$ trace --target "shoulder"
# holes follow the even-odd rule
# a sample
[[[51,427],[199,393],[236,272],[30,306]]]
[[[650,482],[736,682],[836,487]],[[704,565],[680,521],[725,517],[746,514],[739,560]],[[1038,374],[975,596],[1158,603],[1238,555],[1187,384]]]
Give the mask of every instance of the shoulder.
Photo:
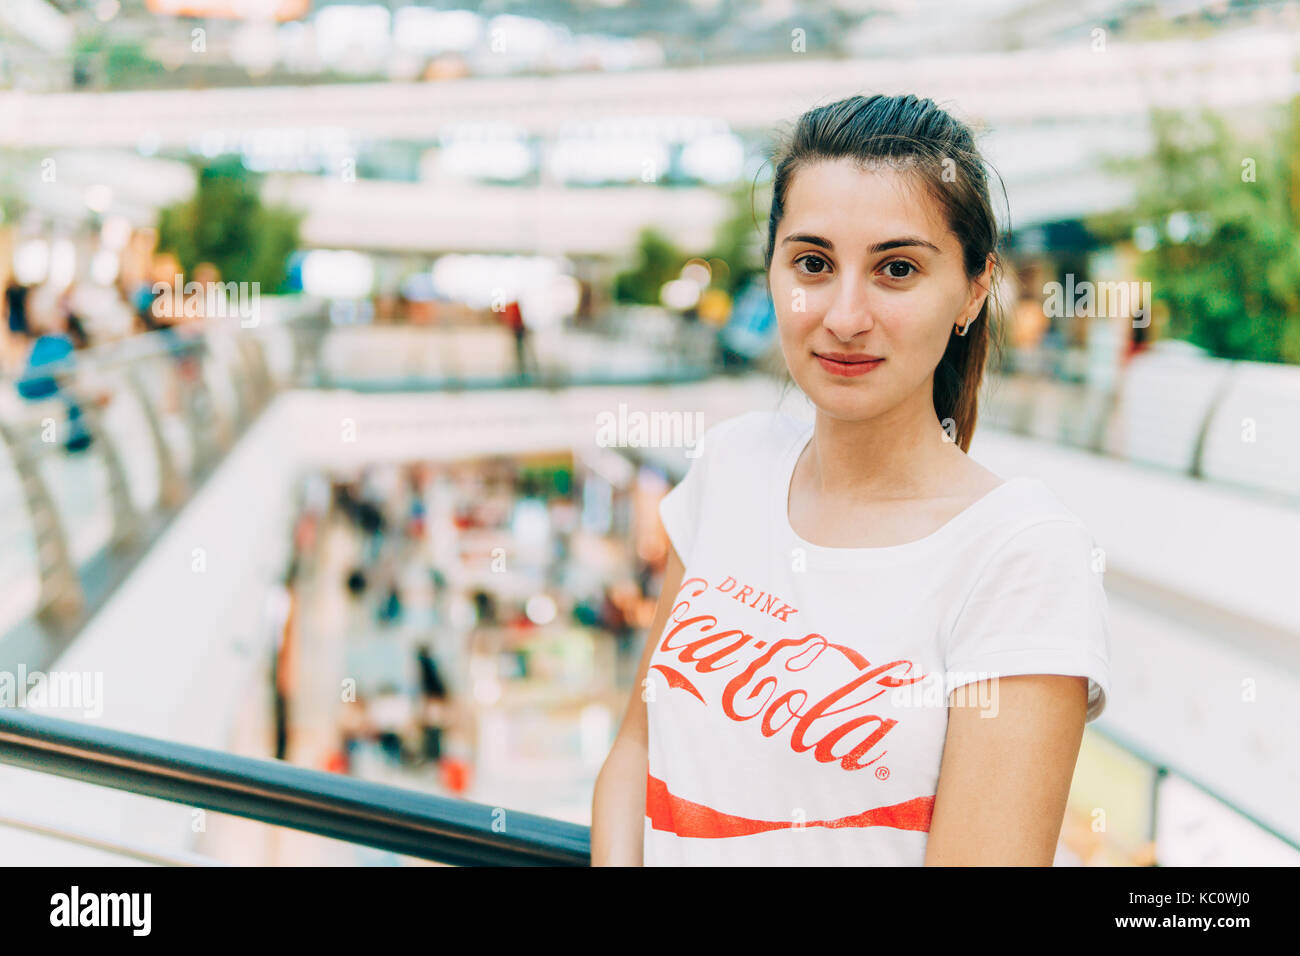
[[[1004,617],[1003,626],[1013,626],[1016,615],[1071,616],[1083,623],[1090,608],[1107,606],[1102,581],[1106,563],[1088,527],[1040,479],[1014,478],[999,490],[1006,494],[984,514],[984,522],[974,522],[964,540],[959,558],[964,568],[959,574],[961,599],[955,604],[955,620],[988,618],[993,613]]]
[[[1016,483],[1016,493],[1026,519],[1035,523],[1046,522],[1061,525],[1073,526],[1086,533],[1086,526],[1082,519],[1065,504],[1046,483],[1039,479],[1031,477],[1020,477]]]
[[[1094,562],[1098,543],[1087,524],[1043,481],[1034,477],[1019,477],[1008,490],[1008,514],[999,534],[992,539],[1001,558],[1015,559],[1022,557],[1047,562],[1054,557],[1072,561]]]
[[[1026,476],[1009,478],[991,493],[993,506],[984,513],[984,523],[976,536],[986,553],[996,552],[1004,556],[1017,552],[1041,553],[1045,551],[1070,552],[1091,551],[1095,544],[1092,534],[1082,519],[1065,504],[1043,480]]]

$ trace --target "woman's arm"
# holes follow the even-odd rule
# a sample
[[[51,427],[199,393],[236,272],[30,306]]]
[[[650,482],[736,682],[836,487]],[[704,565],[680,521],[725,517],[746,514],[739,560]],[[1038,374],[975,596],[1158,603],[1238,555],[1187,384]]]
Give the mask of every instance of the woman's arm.
[[[955,688],[952,698],[961,704],[951,706],[924,865],[1047,866],[1052,865],[1085,723],[1088,678],[1046,674],[1001,677]]]
[[[643,862],[646,781],[648,766],[648,718],[642,693],[650,659],[665,627],[684,575],[683,565],[675,549],[671,548],[658,600],[624,718],[610,752],[596,780],[592,806],[591,861],[593,866],[641,866]]]

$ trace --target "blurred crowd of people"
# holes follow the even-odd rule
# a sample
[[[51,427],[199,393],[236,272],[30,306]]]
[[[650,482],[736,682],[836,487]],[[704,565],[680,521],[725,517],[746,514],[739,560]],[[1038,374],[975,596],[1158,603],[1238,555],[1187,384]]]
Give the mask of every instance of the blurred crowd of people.
[[[323,762],[330,770],[363,776],[375,769],[420,775],[453,793],[465,791],[476,759],[478,709],[496,698],[477,685],[472,660],[492,661],[493,674],[512,680],[540,679],[554,687],[535,652],[539,639],[575,632],[604,634],[615,642],[616,657],[634,659],[636,632],[647,625],[662,568],[637,558],[616,524],[596,532],[612,555],[606,567],[574,559],[574,536],[583,532],[573,464],[536,466],[504,455],[485,460],[367,467],[351,477],[312,475],[307,479],[294,535],[294,587],[338,588],[349,610],[342,629],[344,698],[332,707],[334,745]],[[320,635],[293,635],[281,643],[273,676],[276,688],[277,755],[284,757],[301,695],[310,692],[285,672],[296,669],[294,641]],[[349,557],[328,566],[317,561],[327,529],[347,535]]]
[[[33,364],[33,352],[38,365],[52,347],[45,342],[57,342],[63,355],[139,333],[175,330],[204,320],[210,308],[212,288],[220,289],[221,272],[212,263],[200,263],[190,274],[185,273],[174,254],[159,251],[152,256],[148,270],[131,278],[121,272],[111,287],[99,288],[74,280],[60,287],[50,282],[27,285],[10,273],[4,288],[4,343],[0,353],[4,373],[17,376]]]
[[[77,355],[83,350],[128,336],[148,332],[163,333],[166,350],[174,359],[179,380],[169,385],[168,408],[174,410],[180,403],[184,383],[198,380],[198,343],[193,339],[192,328],[206,318],[212,301],[206,289],[219,288],[220,274],[210,263],[201,263],[187,280],[175,255],[157,251],[151,256],[149,270],[130,278],[122,272],[110,289],[93,289],[74,280],[59,288],[52,283],[25,284],[11,273],[4,287],[0,374],[14,381],[18,397],[29,406],[54,401],[65,407],[67,418],[59,442],[70,454],[86,450],[94,440],[85,423],[84,406],[88,403],[103,406],[111,400],[111,393],[79,381]],[[198,283],[198,291],[184,292],[189,281]],[[105,316],[116,311],[119,320],[106,320]],[[129,317],[126,323],[119,321],[123,312]]]

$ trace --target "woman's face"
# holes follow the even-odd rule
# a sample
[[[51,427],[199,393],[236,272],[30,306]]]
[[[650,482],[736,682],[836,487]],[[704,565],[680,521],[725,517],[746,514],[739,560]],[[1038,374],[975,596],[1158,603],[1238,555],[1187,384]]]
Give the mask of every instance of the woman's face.
[[[871,419],[909,400],[932,403],[932,378],[955,327],[978,315],[991,273],[991,261],[974,283],[966,277],[960,243],[925,190],[891,168],[863,171],[847,159],[807,165],[796,173],[787,191],[783,220],[778,225],[769,276],[783,353],[792,377],[819,410],[838,419],[853,421]],[[854,363],[868,355],[882,361]]]

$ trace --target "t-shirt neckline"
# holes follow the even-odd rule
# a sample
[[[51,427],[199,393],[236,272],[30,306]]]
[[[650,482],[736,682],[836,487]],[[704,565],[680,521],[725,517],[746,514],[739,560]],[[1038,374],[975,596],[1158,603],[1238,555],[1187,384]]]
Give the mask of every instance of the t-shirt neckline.
[[[967,506],[934,531],[922,538],[896,545],[877,547],[827,547],[807,541],[794,530],[789,519],[788,504],[794,469],[799,458],[813,438],[814,428],[812,423],[802,423],[802,427],[788,445],[776,471],[774,493],[778,515],[778,526],[792,547],[816,556],[821,565],[847,564],[856,567],[866,565],[883,566],[929,553],[945,543],[974,517],[1001,499],[1008,487],[1030,480],[1019,475],[1008,479]]]

